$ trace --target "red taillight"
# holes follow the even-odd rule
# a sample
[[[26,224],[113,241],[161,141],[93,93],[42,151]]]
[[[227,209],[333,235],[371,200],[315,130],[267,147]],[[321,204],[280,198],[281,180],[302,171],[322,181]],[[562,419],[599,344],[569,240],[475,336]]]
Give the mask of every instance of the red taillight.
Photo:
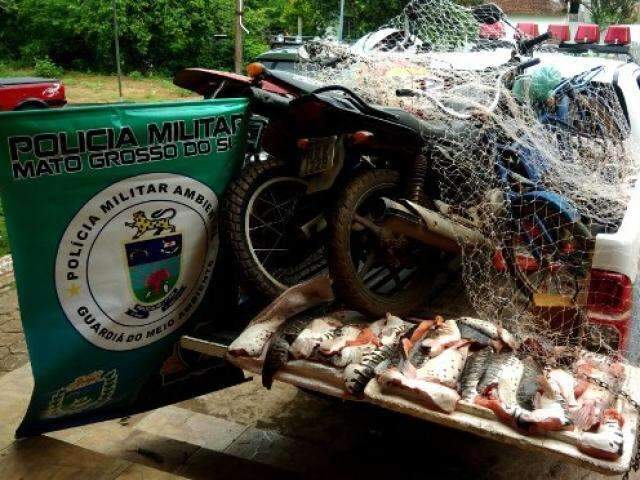
[[[548,33],[550,33],[553,39],[560,42],[568,42],[570,39],[570,32],[569,25],[565,24],[551,24],[548,28]]]
[[[598,24],[580,24],[576,32],[575,37],[575,43],[584,43],[589,44],[598,43],[600,38],[600,32]]]
[[[374,138],[374,134],[370,132],[366,131],[358,131],[351,135],[350,138],[352,145],[356,146],[363,145],[367,145],[371,144]]]
[[[604,43],[610,45],[627,45],[631,43],[631,32],[629,26],[617,25],[612,25],[607,28]]]
[[[299,139],[297,142],[297,147],[301,150],[306,150],[310,148],[311,142],[309,139],[305,138],[303,139]]]
[[[520,22],[516,24],[517,33],[515,37],[519,38],[523,35],[525,39],[528,38],[533,38],[539,36],[539,28],[537,23],[527,22]]]
[[[626,275],[614,272],[594,269],[591,273],[588,300],[588,305],[589,309],[597,312],[609,314],[621,314],[629,311],[632,306],[632,282]]]

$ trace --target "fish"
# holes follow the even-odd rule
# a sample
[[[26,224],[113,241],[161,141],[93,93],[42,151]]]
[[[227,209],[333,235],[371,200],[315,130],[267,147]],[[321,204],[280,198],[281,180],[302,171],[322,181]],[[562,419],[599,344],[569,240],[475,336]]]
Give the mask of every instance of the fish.
[[[365,345],[365,339],[371,339],[375,336],[367,324],[350,324],[344,326],[336,335],[328,336],[321,341],[318,347],[319,353],[327,357],[339,354],[346,346],[361,345]]]
[[[569,372],[563,369],[555,368],[557,369],[547,369],[541,379],[542,386],[549,396],[558,400],[563,406],[567,410],[571,411],[577,407],[577,401],[575,396],[576,382],[576,378]]]
[[[429,329],[420,344],[421,348],[426,352],[429,357],[436,357],[451,345],[461,340],[461,335],[456,323],[454,320],[449,320],[445,321],[440,317],[436,317],[435,326]]]
[[[332,289],[332,283],[328,275],[323,275],[309,280],[289,288],[261,312],[251,323],[260,323],[275,317],[289,318],[308,309],[323,303],[328,303],[333,302],[335,298]]]
[[[407,331],[410,325],[401,319],[387,313],[386,317],[364,327],[361,331],[356,339],[347,341],[345,346],[339,354],[334,356],[331,361],[333,365],[340,367],[345,367],[351,364],[360,364],[364,363],[368,365],[372,364],[373,359],[381,361],[386,360],[389,358],[399,336]],[[386,346],[390,348],[382,348]]]
[[[289,318],[310,308],[323,304],[329,304],[334,301],[334,297],[329,277],[325,275],[310,280],[290,288],[283,293],[251,321],[248,327],[234,341],[229,347],[229,355],[236,357],[244,356],[258,358],[265,353],[273,336],[280,326]]]
[[[515,357],[515,355],[511,353],[500,353],[492,356],[491,357],[488,362],[485,370],[478,385],[478,392],[482,395],[487,395],[491,389],[497,387],[500,375],[505,364],[509,362],[511,358]]]
[[[610,363],[594,361],[593,357],[583,357],[576,362],[575,369],[580,381],[575,389],[578,395],[577,406],[571,411],[571,417],[578,429],[584,431],[589,431],[599,424],[603,416],[604,411],[610,406],[614,398],[612,391],[595,383],[594,380],[602,382],[615,390],[623,380],[625,373],[624,366],[617,362]]]
[[[400,318],[390,314],[387,314],[385,318],[371,324],[371,329],[378,337],[382,345],[395,344],[398,337],[399,333],[404,334],[408,329],[410,325]]]
[[[617,460],[622,456],[624,449],[624,436],[622,430],[624,423],[624,418],[620,412],[620,408],[610,408],[604,412],[601,424],[597,432],[581,432],[577,442],[578,449],[582,452],[593,457],[611,461]]]
[[[516,350],[518,344],[515,338],[512,334],[502,327],[491,322],[469,317],[462,317],[456,320],[459,327],[463,328],[467,335],[474,335],[480,340],[485,340],[487,337],[495,341],[499,341],[501,342],[512,350]]]
[[[516,356],[511,354],[504,363],[498,376],[498,380],[494,390],[491,393],[501,402],[506,405],[518,405],[518,400],[517,395],[521,379],[524,372],[524,363]]]
[[[459,380],[465,365],[469,347],[469,342],[465,341],[460,341],[459,343],[451,346],[435,357],[424,357],[423,363],[416,366],[414,378],[428,382],[437,383],[450,388],[458,390]]]
[[[526,435],[540,434],[545,432],[567,430],[573,428],[571,422],[567,416],[562,404],[557,398],[553,398],[538,391],[535,394],[533,401],[534,409],[525,408],[517,402],[508,404],[508,395],[501,393],[498,386],[497,394],[487,397],[479,396],[475,398],[475,403],[493,411],[499,421],[508,425]],[[512,380],[508,380],[508,393],[512,394]]]
[[[536,363],[529,357],[523,360],[523,373],[518,386],[517,394],[517,402],[519,406],[526,410],[534,410],[534,405],[535,395],[541,389],[540,380],[540,376],[541,372]]]
[[[322,316],[312,320],[308,327],[303,330],[292,343],[290,351],[293,358],[297,360],[304,359],[309,359],[315,354],[317,349],[325,341],[337,337],[341,334],[344,325],[338,320],[332,317]]]
[[[408,378],[404,375],[395,367],[390,367],[379,374],[377,378],[380,386],[383,391],[391,394],[413,397],[427,408],[441,411],[447,413],[453,413],[460,398],[456,390],[439,384],[413,378]]]
[[[382,365],[389,360],[397,346],[393,344],[386,344],[372,351],[363,354],[362,359],[357,363],[350,363],[344,370],[345,387],[349,393],[355,396],[361,396],[366,386],[372,378],[374,378],[380,367]]]
[[[490,358],[494,353],[493,348],[488,346],[473,354],[468,358],[461,376],[460,382],[461,386],[461,397],[463,401],[469,402],[473,402],[478,394],[478,385],[483,375]]]
[[[271,389],[275,374],[288,362],[291,352],[291,346],[301,334],[306,329],[315,321],[319,315],[325,315],[327,312],[327,306],[319,306],[297,315],[286,321],[279,326],[272,337],[267,349],[262,369],[262,385],[268,389]]]
[[[499,420],[525,434],[537,434],[546,432],[572,429],[573,425],[567,414],[566,405],[571,403],[574,382],[571,375],[559,369],[546,371],[543,376],[535,362],[530,356],[521,361],[514,355],[509,354],[495,367],[491,367],[499,373],[489,372],[482,396],[476,397],[475,403],[493,411]]]
[[[463,339],[472,341],[476,345],[484,347],[495,347],[495,341],[489,336],[480,331],[473,328],[463,323],[458,323],[458,329],[460,330],[461,338]]]
[[[529,416],[529,420],[531,424],[529,431],[531,433],[541,433],[555,431],[570,430],[574,428],[572,422],[567,416],[567,412],[560,397],[554,395],[550,395],[549,392],[538,392],[534,401],[535,409]]]

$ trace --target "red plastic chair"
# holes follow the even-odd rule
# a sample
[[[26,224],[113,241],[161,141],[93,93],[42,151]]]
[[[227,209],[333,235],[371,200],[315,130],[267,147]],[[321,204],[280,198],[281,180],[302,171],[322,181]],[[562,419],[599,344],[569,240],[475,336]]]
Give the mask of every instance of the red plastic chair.
[[[502,22],[498,22],[493,24],[482,24],[480,28],[479,37],[485,39],[496,40],[501,39],[505,37],[505,26]]]
[[[551,36],[555,40],[559,42],[568,42],[570,39],[570,32],[569,25],[565,24],[550,24],[547,31]]]
[[[582,43],[589,44],[598,43],[600,38],[600,33],[598,25],[594,24],[580,24],[576,32],[575,39],[576,43]]]
[[[516,38],[520,38],[520,32],[526,38],[531,38],[539,36],[539,28],[537,23],[527,22],[520,22],[515,25],[519,32],[516,34]]]
[[[604,43],[608,45],[629,45],[631,42],[631,32],[629,26],[617,25],[610,25],[606,31],[605,36]]]

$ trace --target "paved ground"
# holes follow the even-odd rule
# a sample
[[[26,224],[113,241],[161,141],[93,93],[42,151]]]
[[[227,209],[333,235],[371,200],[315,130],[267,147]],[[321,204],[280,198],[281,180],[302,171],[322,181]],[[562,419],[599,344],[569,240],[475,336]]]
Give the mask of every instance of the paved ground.
[[[0,375],[0,480],[93,480],[244,479],[331,478],[335,480],[363,477],[368,480],[396,478],[435,479],[602,480],[606,478],[541,455],[534,454],[361,404],[338,401],[308,394],[288,385],[276,384],[271,391],[264,390],[258,380],[130,418],[72,429],[18,442],[14,441],[13,434],[26,409],[33,382],[29,365],[13,368],[27,361],[12,282],[0,283],[0,321],[2,361]]]
[[[6,257],[0,258],[0,376],[8,372],[12,371],[28,362],[28,355],[21,324],[16,289],[10,263],[8,264]]]

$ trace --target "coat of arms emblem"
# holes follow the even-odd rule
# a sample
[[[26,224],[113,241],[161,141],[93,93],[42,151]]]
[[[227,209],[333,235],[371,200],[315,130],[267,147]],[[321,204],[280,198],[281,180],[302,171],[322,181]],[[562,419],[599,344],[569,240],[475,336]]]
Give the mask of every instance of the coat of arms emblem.
[[[131,289],[136,300],[139,304],[127,311],[128,315],[137,318],[147,318],[150,311],[160,308],[164,311],[173,304],[183,292],[179,289],[175,289],[180,277],[182,248],[183,243],[182,234],[176,233],[176,227],[170,222],[176,215],[175,209],[155,210],[148,218],[145,212],[139,211],[133,214],[133,222],[128,222],[124,225],[137,230],[131,241],[125,244],[127,263]],[[152,234],[152,238],[141,240],[147,234]],[[173,233],[165,236],[159,236],[166,231]]]
[[[117,384],[117,373],[115,369],[105,373],[101,370],[77,378],[67,386],[56,391],[50,400],[46,415],[46,417],[53,418],[95,409],[107,403],[114,395]]]

